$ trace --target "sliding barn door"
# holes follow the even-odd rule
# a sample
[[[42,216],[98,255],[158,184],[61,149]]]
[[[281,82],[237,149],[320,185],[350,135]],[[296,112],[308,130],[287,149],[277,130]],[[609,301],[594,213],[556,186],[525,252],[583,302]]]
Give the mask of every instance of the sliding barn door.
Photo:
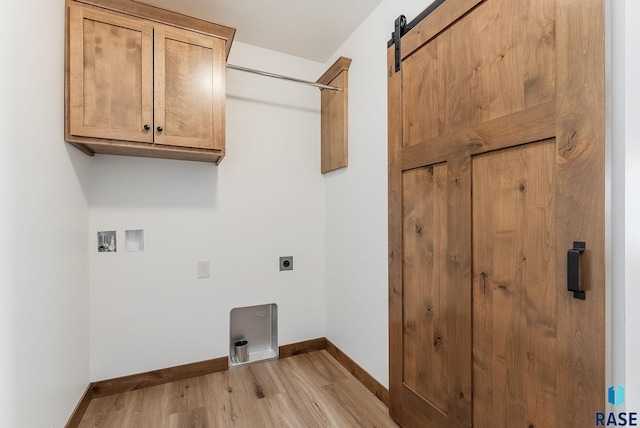
[[[593,426],[595,412],[604,411],[605,380],[604,149],[604,9],[603,0],[447,0],[390,45],[388,54],[389,154],[390,372],[391,415],[404,427],[551,428]],[[574,278],[584,294],[568,291],[568,276]]]

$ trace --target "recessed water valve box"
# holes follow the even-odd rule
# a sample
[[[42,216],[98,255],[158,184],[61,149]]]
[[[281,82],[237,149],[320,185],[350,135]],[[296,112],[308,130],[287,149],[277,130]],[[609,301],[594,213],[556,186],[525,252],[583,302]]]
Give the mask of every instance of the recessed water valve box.
[[[97,238],[98,244],[97,248],[99,253],[106,252],[117,252],[116,231],[98,231],[97,234]]]

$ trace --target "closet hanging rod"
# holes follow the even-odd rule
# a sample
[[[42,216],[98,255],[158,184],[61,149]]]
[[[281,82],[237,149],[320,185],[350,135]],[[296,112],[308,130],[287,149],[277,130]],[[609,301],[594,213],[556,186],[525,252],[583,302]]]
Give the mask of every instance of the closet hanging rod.
[[[316,87],[323,89],[327,89],[337,91],[342,91],[342,88],[336,86],[328,85],[310,81],[295,78],[264,71],[248,68],[227,63],[226,67],[230,69],[251,73],[260,75],[294,82]]]

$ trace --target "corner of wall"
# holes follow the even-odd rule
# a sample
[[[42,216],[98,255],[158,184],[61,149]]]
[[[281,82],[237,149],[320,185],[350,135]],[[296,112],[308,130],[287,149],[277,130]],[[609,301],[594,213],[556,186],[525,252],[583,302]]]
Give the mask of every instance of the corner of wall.
[[[8,4],[0,15],[0,34],[11,43],[2,44],[1,76],[5,83],[0,90],[0,121],[3,131],[3,155],[0,160],[0,227],[3,231],[0,259],[0,344],[2,348],[0,366],[0,425],[10,427],[63,426],[89,382],[88,285],[88,259],[86,241],[88,214],[86,187],[88,158],[78,158],[63,141],[64,2],[41,0],[37,5],[15,2]]]

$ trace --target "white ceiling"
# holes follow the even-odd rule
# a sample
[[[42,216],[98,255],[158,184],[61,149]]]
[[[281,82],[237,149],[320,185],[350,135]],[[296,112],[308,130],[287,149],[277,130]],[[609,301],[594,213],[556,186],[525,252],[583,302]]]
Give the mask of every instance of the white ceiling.
[[[237,29],[235,40],[241,42],[324,63],[382,0],[137,0],[145,3],[235,28]]]

